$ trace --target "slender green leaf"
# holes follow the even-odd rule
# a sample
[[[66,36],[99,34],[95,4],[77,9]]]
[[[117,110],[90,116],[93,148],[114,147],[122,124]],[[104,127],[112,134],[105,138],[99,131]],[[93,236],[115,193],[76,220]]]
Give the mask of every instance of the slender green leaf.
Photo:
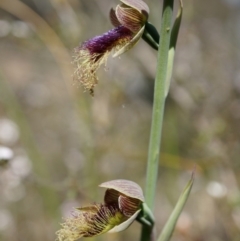
[[[173,211],[163,229],[157,241],[169,241],[171,237],[178,219],[180,215],[189,196],[194,180],[194,171],[191,178],[189,181],[183,191]]]

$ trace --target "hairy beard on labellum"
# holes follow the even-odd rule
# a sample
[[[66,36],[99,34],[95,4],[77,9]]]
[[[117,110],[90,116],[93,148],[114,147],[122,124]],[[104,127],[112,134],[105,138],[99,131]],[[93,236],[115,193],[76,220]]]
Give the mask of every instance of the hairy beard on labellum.
[[[97,79],[96,72],[100,66],[102,64],[106,62],[107,58],[112,50],[117,51],[125,45],[130,42],[134,35],[129,29],[121,25],[115,28],[100,36],[97,36],[85,42],[74,50],[75,54],[73,62],[76,64],[76,69],[74,73],[74,80],[81,83],[87,91],[88,89],[93,96],[93,88],[97,83]]]
[[[72,217],[66,219],[62,225],[62,229],[57,232],[58,241],[74,241],[82,237],[91,237],[96,236],[104,232],[106,232],[112,228],[118,223],[123,221],[127,219],[120,211],[119,209],[111,206],[107,206],[102,204],[98,204],[85,208],[81,208],[73,213]]]

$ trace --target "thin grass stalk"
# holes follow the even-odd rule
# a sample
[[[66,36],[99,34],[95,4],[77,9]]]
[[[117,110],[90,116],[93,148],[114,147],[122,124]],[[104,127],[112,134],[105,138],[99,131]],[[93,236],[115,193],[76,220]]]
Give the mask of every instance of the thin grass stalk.
[[[168,61],[168,53],[170,44],[171,28],[171,23],[173,11],[173,0],[164,0],[163,6],[163,10],[161,28],[160,36],[161,36],[159,45],[157,67],[157,71],[155,80],[153,108],[151,129],[148,156],[147,173],[145,193],[146,202],[151,210],[154,206],[154,201],[158,174],[159,160],[160,149],[162,128],[164,111],[165,101],[165,91],[167,71]],[[149,228],[143,225],[141,237],[141,241],[148,241],[155,239],[151,236],[152,230]]]
[[[50,174],[46,162],[40,152],[34,140],[34,136],[26,118],[19,103],[7,82],[2,75],[1,70],[0,71],[0,101],[6,109],[8,114],[17,124],[20,130],[21,140],[28,155],[32,162],[33,166],[33,170],[37,177],[43,178],[50,181]],[[51,189],[50,185],[39,185],[37,187],[42,199],[43,204],[47,214],[49,214],[53,217],[59,218],[58,209],[59,203],[59,199],[57,194]]]

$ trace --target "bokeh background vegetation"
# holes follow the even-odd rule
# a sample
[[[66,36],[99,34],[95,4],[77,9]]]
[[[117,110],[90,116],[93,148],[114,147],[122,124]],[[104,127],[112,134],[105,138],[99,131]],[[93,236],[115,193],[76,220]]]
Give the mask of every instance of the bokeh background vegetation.
[[[136,47],[119,58],[114,59],[110,58],[106,67],[99,70],[99,82],[93,98],[80,87],[73,85],[71,58],[73,48],[86,39],[103,33],[112,27],[108,18],[109,9],[120,2],[116,0],[0,0],[0,145],[12,149],[14,154],[9,163],[0,166],[0,240],[7,241],[46,241],[55,240],[55,232],[60,226],[61,218],[70,214],[72,208],[102,201],[104,191],[97,187],[103,181],[121,178],[133,180],[144,188],[149,135],[151,120],[152,97],[156,63],[156,53],[142,39]],[[172,83],[166,105],[159,176],[155,204],[156,224],[159,233],[170,214],[182,189],[189,179],[194,165],[196,164],[196,178],[190,197],[177,225],[172,240],[210,241],[240,241],[240,58],[240,0],[215,0],[209,1],[185,0],[183,20],[178,43]],[[121,233],[103,235],[97,240],[140,240],[140,224],[133,224],[129,229]],[[147,0],[151,11],[150,20],[159,28],[160,24],[162,0]]]

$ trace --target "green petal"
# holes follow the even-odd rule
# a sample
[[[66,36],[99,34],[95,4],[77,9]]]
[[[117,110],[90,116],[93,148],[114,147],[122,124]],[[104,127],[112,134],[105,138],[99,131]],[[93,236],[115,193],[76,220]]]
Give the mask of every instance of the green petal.
[[[145,16],[141,14],[136,10],[132,8],[127,7],[122,5],[118,5],[115,12],[118,20],[121,24],[122,25],[130,30],[134,33],[138,32],[144,24],[146,21],[146,20]]]
[[[147,4],[141,0],[120,0],[121,2],[130,7],[135,9],[142,14],[143,14],[147,17],[145,18],[148,18],[149,12],[149,8]]]
[[[156,50],[158,50],[159,46],[160,35],[159,34],[156,28],[155,27],[155,26],[148,22],[146,22],[145,25],[145,29],[142,37],[150,46]]]
[[[124,53],[130,49],[138,42],[142,35],[144,31],[144,28],[146,27],[143,26],[138,33],[134,36],[132,40],[116,52],[113,56],[114,57],[116,57]],[[143,198],[143,196],[141,197]],[[143,201],[145,200],[141,200]]]
[[[122,231],[128,228],[134,221],[137,217],[141,210],[137,210],[130,218],[118,225],[117,225],[113,228],[108,231],[108,233],[113,233]]]

